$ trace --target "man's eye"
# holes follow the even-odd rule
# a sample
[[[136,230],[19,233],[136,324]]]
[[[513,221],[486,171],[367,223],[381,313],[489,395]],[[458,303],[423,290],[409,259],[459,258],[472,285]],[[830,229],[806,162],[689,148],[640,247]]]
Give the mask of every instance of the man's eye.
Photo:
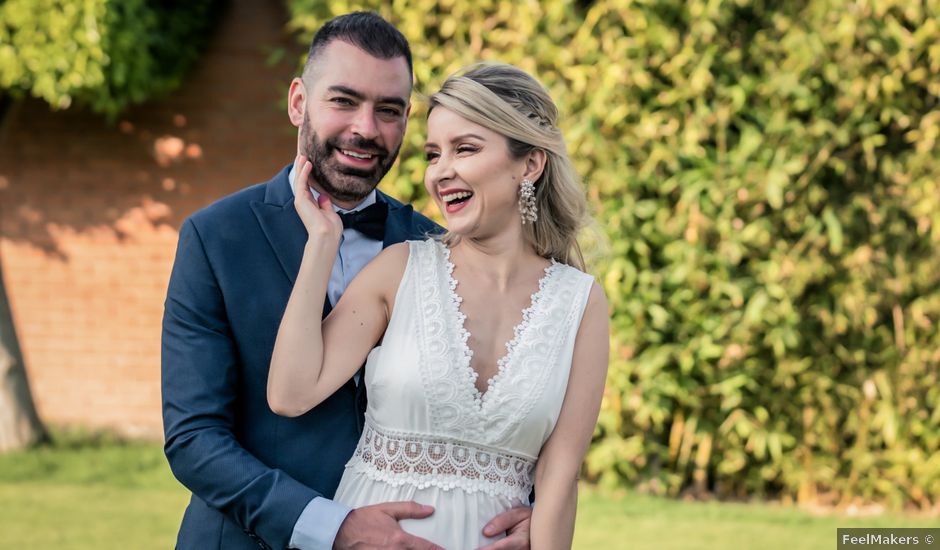
[[[341,97],[336,97],[331,99],[331,101],[339,105],[343,105],[346,106],[351,105],[354,103],[349,98]]]
[[[378,110],[383,114],[392,117],[401,117],[401,111],[397,109],[393,108],[382,108]]]

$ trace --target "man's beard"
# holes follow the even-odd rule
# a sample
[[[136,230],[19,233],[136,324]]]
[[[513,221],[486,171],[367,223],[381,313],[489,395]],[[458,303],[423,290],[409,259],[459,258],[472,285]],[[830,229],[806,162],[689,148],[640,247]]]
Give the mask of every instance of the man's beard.
[[[390,153],[372,140],[357,138],[342,143],[333,138],[321,142],[311,127],[308,114],[305,112],[302,130],[301,152],[312,162],[311,178],[319,185],[321,190],[337,201],[358,202],[365,198],[378,184],[390,169],[398,154],[400,146]],[[378,157],[375,166],[370,169],[359,169],[341,164],[333,155],[333,151],[345,148],[365,151]]]

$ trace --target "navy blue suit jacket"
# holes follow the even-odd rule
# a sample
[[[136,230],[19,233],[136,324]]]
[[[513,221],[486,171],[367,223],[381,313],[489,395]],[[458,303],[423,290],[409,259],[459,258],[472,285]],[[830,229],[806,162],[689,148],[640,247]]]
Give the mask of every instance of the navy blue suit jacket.
[[[179,532],[177,547],[182,550],[286,548],[297,520],[307,503],[316,496],[332,497],[361,432],[362,414],[352,380],[311,412],[296,418],[277,417],[266,402],[266,381],[275,338],[303,253],[307,233],[295,210],[288,179],[289,165],[270,181],[237,192],[192,215],[181,227],[178,248],[165,303],[162,345],[162,397],[166,455],[175,477],[193,493]],[[441,229],[408,206],[380,193],[377,198],[390,204],[384,246],[410,239],[420,239]]]

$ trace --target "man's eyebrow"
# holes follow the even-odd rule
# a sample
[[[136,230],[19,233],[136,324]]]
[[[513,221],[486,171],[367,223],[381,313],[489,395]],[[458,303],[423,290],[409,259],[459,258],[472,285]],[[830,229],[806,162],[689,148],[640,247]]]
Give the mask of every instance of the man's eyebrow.
[[[333,85],[328,88],[329,91],[336,93],[340,93],[354,98],[360,100],[365,100],[366,96],[360,92],[342,85]],[[406,107],[406,101],[399,97],[390,96],[388,97],[379,97],[377,103],[385,104],[392,104],[404,108]]]

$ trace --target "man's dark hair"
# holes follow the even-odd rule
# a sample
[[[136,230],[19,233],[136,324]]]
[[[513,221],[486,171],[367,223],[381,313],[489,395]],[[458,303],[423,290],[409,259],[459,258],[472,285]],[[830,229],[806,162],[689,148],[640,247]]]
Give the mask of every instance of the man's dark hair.
[[[323,25],[316,33],[311,43],[303,74],[309,73],[313,61],[325,47],[335,40],[341,40],[357,47],[375,57],[382,59],[390,59],[401,56],[406,58],[410,76],[413,74],[412,55],[408,41],[400,31],[376,13],[359,11],[335,17]]]

